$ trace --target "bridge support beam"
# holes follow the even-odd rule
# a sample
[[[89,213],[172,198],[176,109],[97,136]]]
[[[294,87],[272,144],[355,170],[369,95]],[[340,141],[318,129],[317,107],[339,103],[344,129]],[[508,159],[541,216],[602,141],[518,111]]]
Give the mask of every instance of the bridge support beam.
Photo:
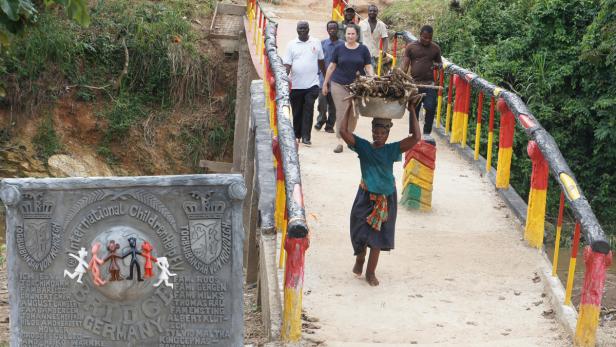
[[[586,268],[584,283],[582,290],[574,345],[586,347],[595,346],[596,338],[596,331],[598,326],[601,303],[606,277],[606,270],[611,265],[612,259],[612,252],[605,254],[593,251],[590,246],[586,246],[584,253],[584,260]]]

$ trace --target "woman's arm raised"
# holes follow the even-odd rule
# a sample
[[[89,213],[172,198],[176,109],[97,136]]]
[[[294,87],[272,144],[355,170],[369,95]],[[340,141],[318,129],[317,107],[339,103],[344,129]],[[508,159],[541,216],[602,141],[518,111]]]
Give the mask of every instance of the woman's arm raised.
[[[408,107],[411,127],[411,134],[404,139],[400,141],[400,151],[403,153],[414,147],[421,139],[421,133],[418,120],[415,111],[415,105],[409,101]]]

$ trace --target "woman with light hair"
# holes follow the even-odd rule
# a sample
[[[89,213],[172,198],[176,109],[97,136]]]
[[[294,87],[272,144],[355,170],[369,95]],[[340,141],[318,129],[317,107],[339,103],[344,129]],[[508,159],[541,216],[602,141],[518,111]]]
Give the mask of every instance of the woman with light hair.
[[[358,38],[360,31],[359,27],[355,24],[348,24],[345,30],[345,43],[336,47],[333,52],[331,62],[327,68],[322,90],[323,95],[327,95],[330,89],[335,108],[338,112],[344,113],[347,108],[352,107],[353,113],[348,121],[349,131],[353,132],[357,124],[358,113],[352,105],[349,97],[350,93],[348,87],[355,79],[357,74],[364,75],[374,75],[370,52],[367,47],[358,42]],[[334,150],[335,154],[343,152],[343,143],[340,131],[340,121],[336,121],[335,130],[339,142]]]

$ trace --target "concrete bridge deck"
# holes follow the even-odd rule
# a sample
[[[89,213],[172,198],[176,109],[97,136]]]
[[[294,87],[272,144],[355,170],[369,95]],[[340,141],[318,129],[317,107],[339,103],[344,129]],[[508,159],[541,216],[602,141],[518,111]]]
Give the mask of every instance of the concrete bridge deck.
[[[321,346],[411,346],[570,346],[571,338],[560,323],[544,291],[544,283],[539,274],[550,265],[542,253],[525,245],[523,241],[523,227],[496,192],[493,184],[437,135],[437,153],[432,212],[419,212],[399,206],[396,230],[396,248],[390,252],[382,252],[377,270],[380,286],[370,287],[363,276],[358,279],[351,272],[354,260],[349,234],[349,214],[360,179],[359,162],[355,154],[346,148],[342,154],[332,153],[336,142],[334,134],[313,131],[311,147],[300,145],[299,153],[307,219],[310,228],[311,244],[306,254],[303,306],[306,315],[319,321],[305,324],[303,339]],[[285,2],[282,6],[266,5],[268,12],[278,24],[278,39],[279,55],[283,56],[288,42],[296,37],[295,26],[298,19],[309,20],[312,37],[326,38],[325,24],[329,18],[330,0]],[[408,134],[408,114],[403,119],[394,123],[389,141],[399,140]],[[361,118],[356,133],[370,140],[370,119]],[[401,193],[402,162],[394,168],[399,197]],[[606,343],[599,338],[598,345]]]
[[[304,308],[307,314],[318,318],[321,328],[312,330],[315,341],[326,341],[328,346],[357,346],[361,343],[412,344],[519,346],[566,346],[569,340],[552,312],[552,308],[543,294],[544,287],[538,274],[540,264],[546,264],[541,254],[525,245],[521,239],[522,229],[495,191],[492,185],[444,142],[438,141],[432,212],[427,213],[399,208],[396,230],[396,250],[382,253],[377,273],[381,286],[371,288],[363,278],[357,279],[351,272],[354,259],[349,237],[349,214],[360,178],[359,163],[356,154],[347,149],[341,154],[334,154],[335,136],[321,131],[313,134],[313,147],[299,147],[307,217],[311,232],[311,246],[306,255],[304,294]],[[408,129],[406,118],[396,122],[391,132],[390,140],[403,139]],[[365,138],[371,137],[369,118],[361,118],[356,133]],[[401,190],[402,162],[395,166],[397,189]]]

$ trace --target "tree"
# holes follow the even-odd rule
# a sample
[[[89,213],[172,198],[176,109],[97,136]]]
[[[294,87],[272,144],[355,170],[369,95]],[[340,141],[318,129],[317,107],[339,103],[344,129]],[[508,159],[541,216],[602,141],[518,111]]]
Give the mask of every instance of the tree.
[[[26,25],[35,21],[38,12],[35,5],[32,0],[0,0],[0,46],[7,46],[10,42],[10,38],[11,34],[15,34],[22,30]],[[63,5],[68,16],[83,26],[89,26],[90,20],[87,5],[87,0],[44,0],[46,7],[55,4]]]

